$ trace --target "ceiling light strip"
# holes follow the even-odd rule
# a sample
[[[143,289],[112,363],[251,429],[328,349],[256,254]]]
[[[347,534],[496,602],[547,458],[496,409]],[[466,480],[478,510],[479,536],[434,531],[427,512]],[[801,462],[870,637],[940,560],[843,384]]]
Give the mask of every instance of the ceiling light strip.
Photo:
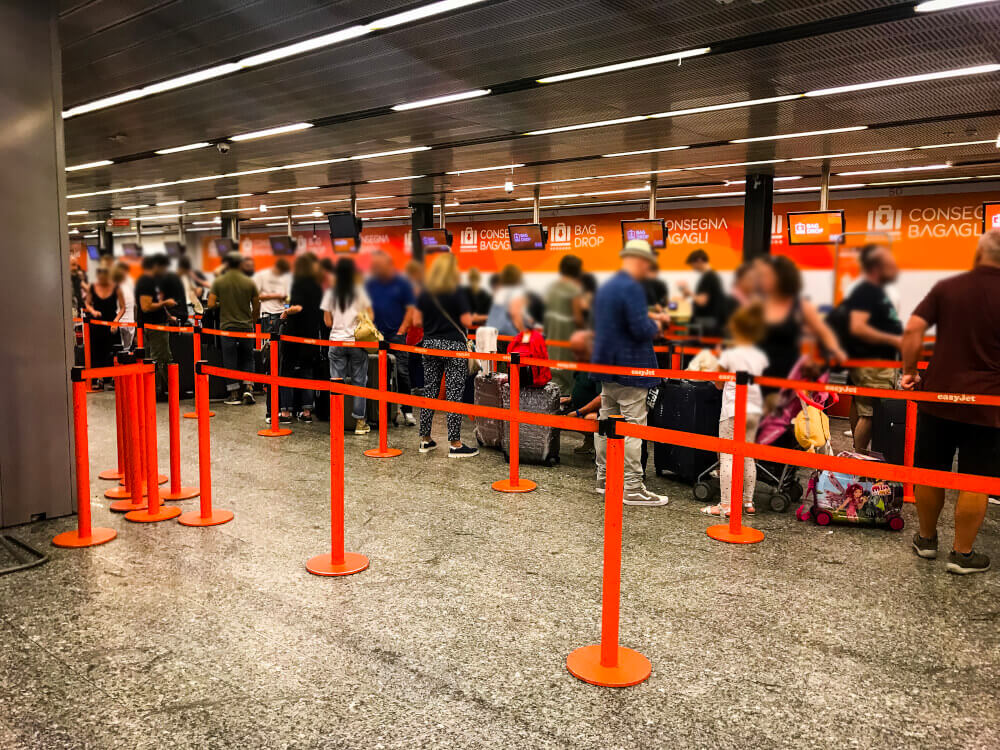
[[[678,61],[693,57],[705,55],[712,51],[708,46],[694,49],[677,52],[597,67],[578,71],[539,78],[535,81],[540,84],[547,84],[604,74],[669,62]]]

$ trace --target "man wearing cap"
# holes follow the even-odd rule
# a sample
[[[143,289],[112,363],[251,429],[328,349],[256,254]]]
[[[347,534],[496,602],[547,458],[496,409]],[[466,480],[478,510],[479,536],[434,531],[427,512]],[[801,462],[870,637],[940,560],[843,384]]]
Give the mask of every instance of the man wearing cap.
[[[226,272],[214,279],[206,306],[207,310],[219,306],[220,328],[225,331],[252,332],[259,316],[260,304],[259,292],[253,280],[240,269],[244,258],[235,250],[225,256]],[[222,355],[224,368],[254,372],[253,339],[228,337],[222,337]],[[244,383],[242,398],[240,394],[241,382],[233,379],[227,385],[228,396],[225,403],[233,405],[244,404],[251,405],[255,402],[252,383],[248,381]]]
[[[669,313],[649,313],[641,281],[648,276],[658,259],[647,241],[630,239],[621,252],[621,269],[599,289],[593,304],[594,336],[593,364],[651,370],[658,367],[652,341],[660,334],[661,326],[669,322]],[[658,378],[641,375],[614,375],[594,373],[591,377],[603,382],[599,420],[620,415],[627,423],[646,425],[648,390],[660,383]],[[651,492],[644,486],[641,456],[642,440],[628,436],[625,441],[624,502],[631,505],[659,506],[667,504],[668,498]],[[606,439],[599,436],[596,441],[597,455],[597,493],[605,493]]]

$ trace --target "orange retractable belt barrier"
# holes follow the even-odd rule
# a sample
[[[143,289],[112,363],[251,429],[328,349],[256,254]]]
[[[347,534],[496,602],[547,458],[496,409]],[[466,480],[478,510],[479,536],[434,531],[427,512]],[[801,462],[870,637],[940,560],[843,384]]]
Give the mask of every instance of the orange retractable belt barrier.
[[[201,345],[201,328],[200,323],[192,327],[193,331],[192,348],[193,346],[193,363],[195,364],[202,360]],[[187,419],[196,419],[198,415],[196,409],[195,411],[183,413],[183,417]],[[195,406],[197,410],[197,404],[198,396],[197,392],[199,381],[195,376],[194,381],[195,394],[194,392]],[[216,413],[210,410],[208,414],[209,417],[214,417]]]
[[[104,480],[120,480],[124,478],[123,416],[122,381],[121,376],[115,376],[113,380],[114,384],[115,398],[116,447],[117,451],[117,468],[103,471],[98,474],[98,478]]]
[[[156,422],[155,376],[152,371],[137,377],[136,385],[143,393],[142,406],[145,413],[141,423],[144,440],[147,501],[146,507],[125,513],[126,520],[139,523],[150,523],[168,520],[179,516],[181,512],[179,507],[162,505],[159,493],[158,460]]]
[[[182,487],[181,472],[179,397],[179,366],[175,364],[168,364],[168,412],[169,436],[170,490],[162,495],[163,501],[177,501],[190,499],[198,496],[199,492],[197,487]]]
[[[519,479],[519,447],[520,425],[516,418],[520,411],[519,405],[520,389],[520,355],[516,353],[508,356],[510,361],[509,376],[510,407],[509,412],[509,477],[505,480],[498,480],[492,484],[492,488],[497,491],[509,493],[524,493],[536,489],[537,485],[533,481]]]
[[[396,457],[402,454],[401,449],[388,447],[387,421],[388,401],[384,399],[379,399],[379,408],[378,424],[379,432],[379,444],[378,448],[364,451],[364,455],[374,458],[389,458]],[[378,359],[379,381],[379,391],[383,393],[388,392],[388,342],[379,342]]]
[[[105,497],[117,500],[110,505],[110,510],[117,512],[127,512],[144,508],[147,504],[142,500],[145,489],[145,481],[142,464],[142,440],[139,424],[138,397],[136,391],[136,382],[141,376],[133,372],[122,377],[125,436],[125,458],[126,464],[125,477],[120,485],[105,492]]]
[[[258,436],[271,437],[287,436],[293,433],[290,428],[280,426],[279,414],[280,404],[280,385],[276,382],[279,374],[279,339],[278,335],[272,335],[269,345],[270,349],[269,353],[271,377],[268,387],[268,393],[270,404],[270,426],[258,431]]]
[[[213,508],[212,501],[210,443],[210,428],[208,402],[208,388],[207,375],[203,374],[201,366],[204,362],[197,362],[196,367],[196,394],[198,418],[199,474],[200,496],[200,510],[183,514],[177,519],[181,525],[197,527],[221,525],[234,519],[233,511]]]
[[[164,332],[188,334],[193,333],[194,329],[192,326],[174,326],[146,323],[143,325],[143,329]]]
[[[77,529],[62,533],[53,538],[52,543],[58,547],[76,548],[94,546],[113,540],[118,534],[113,530],[108,528],[93,528],[91,522],[91,510],[88,433],[86,398],[87,385],[82,375],[82,368],[73,367],[74,442],[76,473]]]

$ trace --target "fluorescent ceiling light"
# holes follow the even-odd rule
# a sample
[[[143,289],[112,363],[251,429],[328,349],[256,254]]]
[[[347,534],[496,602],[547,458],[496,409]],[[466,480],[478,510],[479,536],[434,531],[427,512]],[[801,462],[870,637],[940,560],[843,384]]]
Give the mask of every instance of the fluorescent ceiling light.
[[[166,155],[181,152],[199,149],[211,146],[211,144],[207,142],[200,142],[186,145],[157,150],[154,152],[159,155]]]
[[[221,223],[221,217],[216,217],[215,219],[207,221],[193,221],[192,224],[196,225],[219,224]]]
[[[231,136],[229,140],[237,142],[304,130],[314,127],[312,123],[305,122],[301,122],[247,133]]]
[[[991,140],[983,140],[963,142],[959,142],[939,144],[935,144],[915,147],[920,150],[927,150],[951,147],[957,147],[977,145],[984,145],[988,144],[992,145],[995,141]]]
[[[502,183],[501,185],[484,186],[468,188],[453,189],[453,190],[449,192],[457,193],[464,192],[487,191],[486,190],[503,189],[505,187]]]
[[[110,160],[98,160],[73,166],[67,167],[66,166],[65,171],[70,172],[105,166],[112,165],[114,162]]]
[[[772,160],[766,160],[746,162],[696,166],[682,168],[686,171],[695,171],[722,168],[737,167],[752,166],[773,164],[785,162],[785,159],[774,159]]]
[[[366,181],[369,183],[380,183],[396,181],[413,180],[422,178],[427,175],[409,175],[409,176],[375,179]]]
[[[642,192],[646,193],[650,191],[646,187],[638,188],[611,190],[599,191],[573,194],[569,194],[546,196],[540,196],[539,200],[560,200],[568,198],[587,197],[611,194],[631,193]],[[535,198],[518,198],[517,201],[533,201]]]
[[[806,92],[805,96],[815,97],[846,93],[863,90],[901,85],[919,82],[952,78],[989,73],[1000,70],[1000,64],[987,64],[977,66],[903,77],[878,81],[817,90]]]
[[[525,186],[529,186],[572,182],[626,177],[645,176],[656,174],[673,173],[683,171],[679,168],[671,168],[673,169],[653,170],[649,170],[637,172],[600,175],[574,178],[567,178],[534,182],[520,183]]]
[[[536,82],[542,84],[547,84],[630,69],[669,62],[682,60],[687,58],[704,55],[710,52],[709,46],[700,48],[640,59],[583,70],[575,72],[539,78]]]
[[[821,186],[812,186],[808,187],[784,188],[773,191],[776,193],[796,193],[817,192],[821,190]],[[856,183],[852,184],[837,185],[828,187],[831,190],[840,190],[861,188],[865,187],[865,183]]]
[[[732,197],[745,196],[745,192],[729,192],[707,193],[696,194],[692,196],[685,196],[683,197],[703,198]]]
[[[287,226],[287,222],[278,222],[274,223],[269,223],[264,226],[271,227],[275,227],[279,226],[283,227]]]
[[[356,197],[355,200],[360,201],[373,200],[392,199],[396,197],[391,195],[386,195],[384,196],[376,196]]]
[[[186,231],[191,232],[218,231],[217,227],[207,227],[203,226],[201,227],[191,227],[186,229]]]
[[[846,158],[860,156],[874,155],[903,152],[913,150],[911,147],[902,147],[900,148],[894,148],[855,152],[827,155],[789,158],[788,161],[815,161],[830,160],[840,158]]]
[[[653,153],[676,151],[689,149],[690,147],[686,145],[680,145],[682,146],[677,146],[657,148],[638,150],[634,151],[612,153],[603,155],[603,158],[607,158],[627,156],[648,154]]]
[[[120,210],[137,210],[147,208],[149,207],[149,204],[136,204],[134,205],[122,206]]]
[[[926,2],[919,3],[914,9],[915,12],[922,13],[948,10],[975,5],[982,5],[988,2],[994,2],[997,0],[929,0]]]
[[[505,170],[523,167],[526,166],[522,163],[517,164],[513,164],[498,166],[485,167],[461,170],[449,171],[445,173],[448,175],[459,175],[469,173],[475,173],[480,172]]]
[[[283,189],[269,190],[267,194],[276,194],[294,192],[315,190],[320,189],[320,186],[309,186],[305,187],[299,187]]]
[[[309,52],[366,35],[371,32],[367,26],[353,26],[347,28],[284,46],[245,58],[239,61],[240,67],[253,67]]]
[[[369,213],[390,211],[397,210],[395,207],[387,207],[385,208],[359,209],[357,213]]]
[[[523,136],[533,136],[573,131],[583,129],[595,128],[628,123],[649,119],[648,115],[637,116],[601,121],[559,127],[526,132]]]
[[[85,210],[78,210],[76,211],[71,211],[67,212],[68,217],[69,216],[80,215],[85,215],[89,213],[89,211]]]
[[[223,195],[215,197],[217,200],[234,199],[245,197],[249,197],[253,195],[253,193],[238,193],[240,194]]]
[[[369,23],[366,28],[372,31],[383,30],[461,8],[483,2],[483,0],[441,0],[410,10],[390,15]]]
[[[994,174],[992,175],[966,176],[945,178],[923,179],[892,181],[876,182],[868,183],[868,186],[883,186],[913,184],[936,183],[990,179],[996,179],[1000,178],[1000,174]]]
[[[145,236],[148,235],[153,235],[164,234],[163,230],[143,230],[142,234]]]
[[[802,176],[788,176],[784,177],[774,177],[772,181],[776,182],[794,181],[798,180],[803,179]],[[726,180],[726,185],[745,185],[747,180]]]
[[[363,154],[350,157],[353,160],[358,160],[391,156],[419,152],[432,149],[428,145],[408,148],[388,151]]]
[[[802,98],[805,94],[792,94],[753,100],[749,100],[677,110],[668,111],[649,115],[649,117],[655,119],[682,116],[693,114],[704,113],[767,104],[784,102]]]
[[[780,140],[848,132],[854,132],[869,129],[865,124],[860,126],[855,126],[796,133],[736,139],[728,141],[733,144],[747,143]]]
[[[156,203],[156,206],[161,207],[175,205],[179,205],[187,202],[183,200],[174,200],[170,201],[160,202]]]
[[[863,170],[845,172],[837,173],[837,176],[852,176],[874,174],[901,173],[906,172],[925,171],[940,170],[949,168],[953,165],[949,163],[919,166],[903,167],[879,169]]]
[[[473,90],[411,102],[391,106],[394,111],[404,111],[464,100],[485,96],[491,93],[491,89],[475,89]]]

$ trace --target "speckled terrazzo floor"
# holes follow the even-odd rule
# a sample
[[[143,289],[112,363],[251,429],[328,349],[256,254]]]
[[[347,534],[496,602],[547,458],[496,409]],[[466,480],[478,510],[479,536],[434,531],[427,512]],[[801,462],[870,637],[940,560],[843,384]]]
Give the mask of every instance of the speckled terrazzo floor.
[[[563,666],[568,651],[598,638],[602,515],[587,461],[571,455],[577,437],[565,437],[561,469],[524,468],[541,488],[524,496],[498,495],[488,485],[506,471],[500,455],[491,453],[463,462],[416,454],[415,429],[393,429],[391,440],[406,452],[390,462],[360,456],[377,438],[347,436],[347,546],[371,557],[370,570],[344,580],[312,577],[303,562],[328,548],[328,426],[298,426],[288,439],[258,438],[264,407],[223,407],[212,423],[215,505],[236,511],[234,523],[210,529],[128,524],[98,494],[109,484],[94,480],[94,522],[120,530],[117,541],[88,551],[49,548],[49,538],[75,524],[68,517],[16,529],[13,533],[51,552],[51,562],[37,569],[0,578],[0,749],[86,748],[720,748],[998,748],[1000,738],[1000,572],[962,579],[911,555],[908,533],[818,527],[796,522],[791,515],[759,514],[754,523],[768,534],[764,544],[741,548],[712,542],[703,532],[707,524],[686,488],[652,479],[674,497],[667,509],[625,508],[621,641],[651,658],[654,675],[640,686],[623,690],[595,688],[575,680]],[[93,469],[109,468],[114,461],[113,402],[106,394],[90,398]],[[195,423],[183,420],[185,480],[196,484]],[[991,507],[979,547],[999,560],[997,508]],[[166,408],[160,409],[161,470],[166,467]]]

